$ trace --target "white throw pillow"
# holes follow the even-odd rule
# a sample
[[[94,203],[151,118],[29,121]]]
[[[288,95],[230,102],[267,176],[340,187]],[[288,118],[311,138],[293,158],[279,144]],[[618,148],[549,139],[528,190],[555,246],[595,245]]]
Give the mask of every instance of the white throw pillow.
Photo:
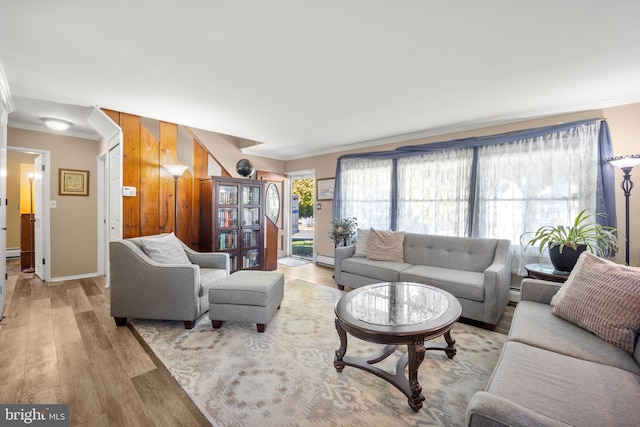
[[[357,235],[356,240],[354,257],[368,257],[369,250],[370,236],[370,229],[363,229],[357,228]]]
[[[157,238],[142,238],[141,240],[144,252],[152,259],[157,262],[165,264],[191,264],[183,248],[181,243],[174,233],[171,233],[165,236]]]

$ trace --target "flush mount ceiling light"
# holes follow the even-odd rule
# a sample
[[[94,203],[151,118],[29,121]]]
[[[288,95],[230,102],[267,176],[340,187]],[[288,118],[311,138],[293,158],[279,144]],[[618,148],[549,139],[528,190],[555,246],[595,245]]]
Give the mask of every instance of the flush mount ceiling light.
[[[42,119],[46,126],[50,128],[51,129],[59,131],[63,131],[69,128],[72,124],[72,123],[63,120],[50,118],[44,118]]]

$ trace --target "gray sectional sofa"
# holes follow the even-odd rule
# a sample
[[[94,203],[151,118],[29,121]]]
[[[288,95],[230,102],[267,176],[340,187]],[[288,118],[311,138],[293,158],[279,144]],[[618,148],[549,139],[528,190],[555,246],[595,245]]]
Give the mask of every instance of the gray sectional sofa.
[[[487,328],[491,328],[496,325],[508,302],[511,276],[511,254],[508,240],[440,236],[411,233],[405,233],[403,246],[404,262],[382,261],[355,256],[356,246],[338,247],[335,251],[334,278],[340,290],[345,287],[356,288],[374,283],[407,281],[432,285],[447,291],[458,298],[462,306],[462,317],[483,322]]]
[[[508,339],[486,390],[475,394],[468,405],[466,417],[468,426],[478,427],[497,426],[579,426],[583,427],[622,426],[640,426],[640,345],[636,342],[633,355],[605,341],[588,331],[552,314],[551,299],[560,288],[560,284],[540,280],[524,279],[521,288],[521,300],[516,307]]]

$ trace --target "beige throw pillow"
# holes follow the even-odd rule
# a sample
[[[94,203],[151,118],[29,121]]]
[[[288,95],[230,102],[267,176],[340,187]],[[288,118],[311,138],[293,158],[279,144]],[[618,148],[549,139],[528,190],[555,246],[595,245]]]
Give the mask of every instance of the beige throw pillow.
[[[370,229],[363,229],[357,228],[357,235],[356,240],[354,257],[367,257],[369,252],[370,238]]]
[[[586,256],[587,252],[583,252],[579,257],[573,269],[567,279],[563,284],[556,294],[552,298],[550,304],[552,307],[558,304],[562,298],[564,298],[565,293],[568,288],[574,281],[576,276],[580,270],[583,262]]]
[[[377,230],[372,228],[370,231],[370,238],[368,258],[374,260],[390,261],[399,262],[404,262],[403,249],[404,237],[405,233],[401,231],[400,232]]]
[[[586,253],[578,271],[563,297],[552,310],[555,315],[573,323],[593,333],[604,340],[613,344],[633,355],[637,335],[640,331],[640,268],[621,265],[598,257],[590,253]]]

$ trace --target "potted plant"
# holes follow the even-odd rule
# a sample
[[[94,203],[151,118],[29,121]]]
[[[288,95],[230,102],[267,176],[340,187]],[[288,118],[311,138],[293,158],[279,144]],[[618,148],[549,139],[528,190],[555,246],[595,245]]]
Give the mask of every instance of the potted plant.
[[[351,241],[351,240],[356,233],[357,221],[353,216],[348,218],[334,218],[331,224],[331,228],[329,232],[329,237],[336,247],[340,245],[347,246]]]
[[[541,255],[547,246],[552,264],[556,270],[568,272],[572,270],[579,256],[583,251],[588,250],[598,256],[606,256],[618,250],[618,243],[615,228],[601,225],[595,221],[595,217],[605,215],[598,213],[589,213],[587,209],[583,209],[577,216],[571,226],[544,226],[539,228],[532,239],[528,243],[528,245],[537,245]]]

